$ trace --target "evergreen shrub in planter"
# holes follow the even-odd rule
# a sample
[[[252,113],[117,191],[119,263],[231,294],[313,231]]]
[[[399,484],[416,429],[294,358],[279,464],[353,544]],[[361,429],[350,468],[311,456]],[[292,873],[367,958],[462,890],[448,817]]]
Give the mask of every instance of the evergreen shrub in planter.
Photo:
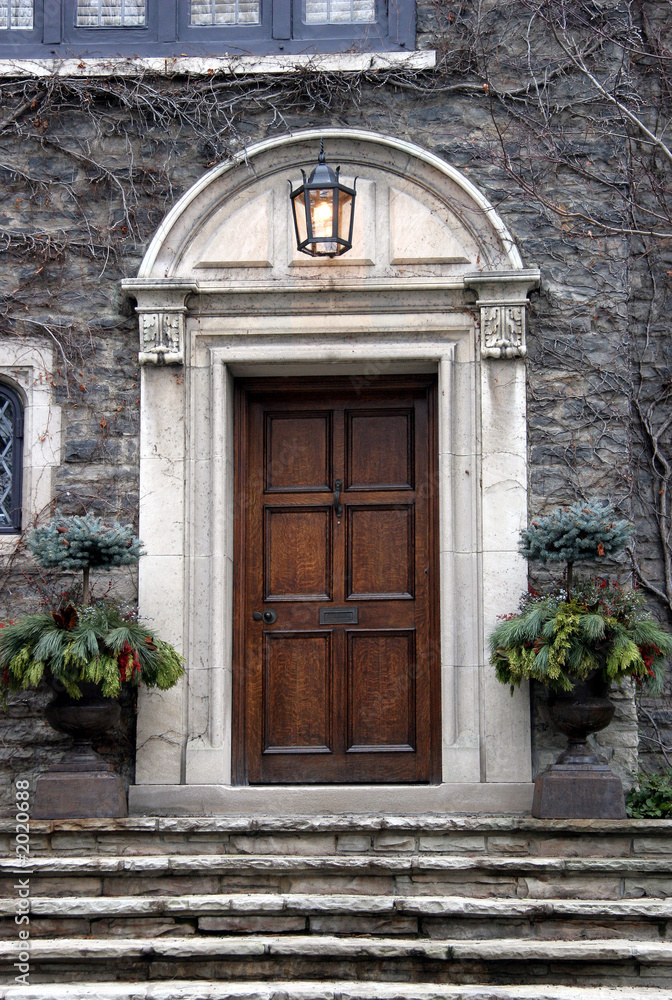
[[[574,563],[584,561],[598,563],[621,552],[633,534],[632,524],[616,517],[611,503],[599,502],[561,508],[535,522],[521,534],[521,553],[528,559],[565,562],[564,579],[549,586],[544,593],[531,592],[523,596],[518,611],[503,617],[489,638],[491,661],[499,680],[514,689],[526,678],[548,686],[550,692],[549,709],[554,726],[570,738],[569,748],[552,768],[536,780],[533,815],[549,818],[625,817],[625,805],[619,780],[587,749],[586,736],[607,726],[615,710],[607,697],[609,685],[630,677],[656,694],[662,689],[666,660],[672,653],[672,637],[646,609],[643,594],[606,577],[574,581]]]

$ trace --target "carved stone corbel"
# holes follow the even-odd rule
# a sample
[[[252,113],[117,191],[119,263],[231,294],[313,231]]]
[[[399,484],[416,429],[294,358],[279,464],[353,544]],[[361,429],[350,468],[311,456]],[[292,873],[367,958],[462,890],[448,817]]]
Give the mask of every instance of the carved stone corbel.
[[[138,359],[141,365],[183,365],[185,359],[186,299],[189,294],[198,290],[196,285],[173,280],[149,281],[145,279],[124,279],[121,286],[136,298],[140,340]]]
[[[474,288],[478,294],[477,305],[480,309],[481,331],[481,357],[486,358],[507,358],[525,357],[527,352],[526,339],[526,316],[528,301],[527,296],[530,291],[539,286],[540,272],[536,267],[515,271],[468,274],[464,276],[465,287]]]
[[[140,364],[184,364],[184,330],[186,308],[177,310],[154,312],[145,312],[138,309],[140,332],[140,349],[138,357]]]

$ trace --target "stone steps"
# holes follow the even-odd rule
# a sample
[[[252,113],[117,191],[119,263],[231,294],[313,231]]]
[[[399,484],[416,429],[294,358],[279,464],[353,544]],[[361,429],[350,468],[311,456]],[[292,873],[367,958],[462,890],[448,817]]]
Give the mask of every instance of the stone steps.
[[[345,855],[350,853],[379,855],[424,853],[615,857],[672,855],[672,821],[632,820],[536,820],[526,816],[447,816],[435,815],[407,816],[132,817],[116,820],[31,821],[31,856],[96,855],[254,854]],[[15,824],[10,820],[0,820],[0,856],[8,857]]]
[[[362,817],[146,819],[31,823],[31,856],[18,866],[10,847],[0,862],[0,983],[0,1000],[38,1000],[63,997],[117,997],[121,1000],[261,998],[281,983],[272,1000],[468,1000],[522,1000],[526,997],[580,1000],[668,1000],[672,993],[672,824],[646,821],[540,821],[511,817]],[[18,877],[30,883],[30,987],[13,986],[18,943],[15,925]]]
[[[291,935],[285,936],[253,935],[249,936],[98,939],[33,940],[30,948],[31,982],[88,981],[118,976],[126,981],[201,977],[210,980],[333,978],[354,979],[415,981],[429,978],[438,983],[506,982],[518,985],[549,981],[559,985],[602,985],[606,976],[617,976],[622,985],[668,985],[672,980],[672,942],[643,942],[626,940],[540,941],[501,938],[494,940],[442,940]],[[0,942],[0,970],[13,978],[16,949],[14,942]]]
[[[494,896],[544,898],[617,899],[625,897],[666,897],[672,894],[672,857],[550,857],[428,854],[315,856],[265,855],[180,855],[59,857],[53,856],[32,858],[29,867],[32,896],[91,896],[220,894],[234,891],[310,893],[343,892],[357,894]],[[0,896],[12,898],[17,866],[11,858],[0,859]]]
[[[384,936],[389,934],[420,938],[494,939],[512,937],[547,940],[577,940],[619,938],[660,941],[672,940],[672,901],[649,899],[607,901],[593,900],[472,899],[458,896],[373,896],[338,894],[293,895],[267,894],[202,895],[145,898],[132,896],[124,897],[30,898],[30,937],[144,937],[222,934],[283,933]],[[16,940],[16,900],[0,898],[0,939]]]
[[[666,1000],[659,989],[648,987],[567,987],[538,984],[533,986],[498,986],[384,983],[312,982],[278,982],[216,983],[173,981],[169,984],[151,983],[127,985],[109,982],[23,987],[0,987],[0,1000],[281,1000],[391,1000]]]

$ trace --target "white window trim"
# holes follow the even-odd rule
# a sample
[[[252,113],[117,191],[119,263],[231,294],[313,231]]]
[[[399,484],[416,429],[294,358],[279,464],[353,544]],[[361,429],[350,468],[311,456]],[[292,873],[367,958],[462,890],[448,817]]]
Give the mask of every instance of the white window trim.
[[[199,77],[211,76],[282,75],[308,70],[316,72],[360,72],[398,69],[429,70],[436,66],[436,52],[431,49],[411,52],[365,53],[336,53],[320,55],[283,55],[226,57],[179,57],[167,59],[158,57],[98,58],[72,59],[8,59],[0,60],[0,78],[27,77],[58,77],[81,78],[121,76],[132,77],[147,73],[171,77],[184,74]]]

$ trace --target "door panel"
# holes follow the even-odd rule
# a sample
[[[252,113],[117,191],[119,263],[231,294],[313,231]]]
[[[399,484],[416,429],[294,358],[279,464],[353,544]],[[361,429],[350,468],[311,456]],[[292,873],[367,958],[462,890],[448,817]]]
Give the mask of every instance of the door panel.
[[[266,443],[265,468],[265,492],[281,491],[329,491],[331,479],[330,465],[331,417],[329,412],[310,414],[266,414],[265,439]]]
[[[331,748],[331,693],[332,679],[331,632],[267,632],[264,637],[265,652],[263,698],[264,726],[264,752],[329,752]]]
[[[321,506],[304,507],[266,507],[264,536],[265,600],[295,601],[320,600],[329,600],[331,595],[331,507]]]
[[[348,752],[382,751],[415,752],[415,653],[414,630],[382,631],[347,632],[348,708]]]
[[[348,600],[389,600],[393,598],[412,599],[414,588],[414,557],[413,505],[379,505],[349,506],[347,510],[347,542],[346,595]]]
[[[253,783],[354,782],[425,782],[438,779],[440,739],[438,659],[434,632],[437,607],[436,589],[434,379],[426,375],[373,379],[365,388],[347,379],[245,380],[237,384],[236,451],[236,634],[234,656],[235,714],[238,754],[234,763],[238,781]]]
[[[347,484],[349,489],[413,489],[413,411],[362,412],[346,411],[347,438],[346,443]]]

